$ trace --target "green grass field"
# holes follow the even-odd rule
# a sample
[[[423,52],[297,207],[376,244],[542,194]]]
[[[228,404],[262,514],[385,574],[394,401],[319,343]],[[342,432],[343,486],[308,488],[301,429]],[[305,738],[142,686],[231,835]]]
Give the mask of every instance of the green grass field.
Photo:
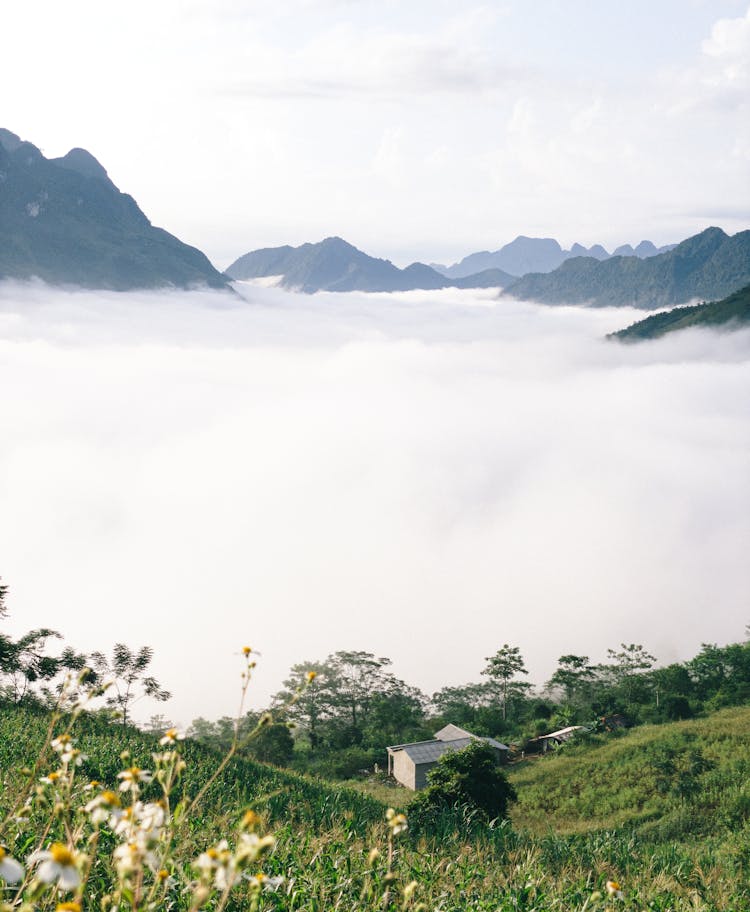
[[[513,766],[509,773],[520,797],[509,822],[486,827],[467,815],[443,819],[432,834],[407,832],[398,837],[390,869],[384,801],[408,809],[409,791],[379,786],[369,794],[238,759],[232,760],[196,810],[174,824],[170,837],[170,891],[153,908],[191,909],[190,880],[194,858],[224,837],[232,840],[239,817],[251,806],[276,838],[275,848],[263,861],[264,874],[284,878],[275,892],[255,892],[243,881],[221,907],[220,895],[212,893],[200,908],[300,910],[322,912],[330,910],[423,909],[439,912],[534,912],[614,908],[682,912],[686,910],[750,910],[750,798],[748,791],[750,707],[723,711],[702,720],[649,727],[564,748],[559,753]],[[7,818],[43,742],[48,720],[42,715],[11,707],[0,708],[0,819],[5,820],[1,840],[19,861],[51,839],[66,839],[64,815],[55,816],[40,798],[27,822]],[[83,718],[75,725],[80,747],[89,757],[75,776],[81,786],[93,777],[112,787],[124,764],[149,765],[156,738]],[[171,802],[196,794],[219,764],[216,756],[192,743],[180,745],[188,766]],[[112,891],[115,879],[103,854],[94,866],[82,907],[98,910],[101,897]],[[619,881],[624,898],[607,900],[605,881]],[[30,908],[55,910],[58,897],[44,895]],[[149,909],[134,896],[119,908]],[[113,838],[103,835],[98,851],[112,850]],[[144,799],[158,795],[153,783],[144,790]],[[119,756],[125,747],[131,752],[126,762]],[[54,757],[35,778],[52,768]],[[6,902],[16,895],[6,889]]]

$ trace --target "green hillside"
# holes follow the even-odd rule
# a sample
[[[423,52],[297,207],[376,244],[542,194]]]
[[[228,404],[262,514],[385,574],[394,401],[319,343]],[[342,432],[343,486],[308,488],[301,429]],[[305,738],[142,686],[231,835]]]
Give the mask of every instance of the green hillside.
[[[729,237],[721,228],[711,227],[681,243],[671,250],[643,259],[633,256],[617,256],[601,261],[589,256],[568,259],[552,272],[525,275],[504,291],[507,296],[549,304],[585,304],[593,306],[630,306],[652,310],[684,304],[694,299],[717,300],[750,283],[750,231],[743,231]]]
[[[623,341],[636,341],[659,338],[669,333],[690,327],[737,328],[750,324],[750,284],[720,301],[679,308],[653,315],[609,336]]]
[[[703,719],[644,726],[616,735],[602,735],[566,746],[553,754],[516,764],[511,776],[519,797],[512,814],[514,825],[540,833],[553,829],[559,833],[627,829],[654,840],[688,839],[698,836],[716,835],[745,825],[750,818],[750,706],[717,711]]]
[[[617,880],[623,892],[622,908],[709,912],[750,910],[750,794],[750,707],[727,709],[701,720],[647,727],[563,748],[559,753],[515,765],[510,774],[520,797],[511,822],[488,826],[469,814],[447,815],[432,832],[389,834],[382,804],[357,792],[240,759],[232,760],[211,785],[199,807],[175,813],[167,841],[159,836],[151,850],[165,871],[158,876],[146,865],[136,879],[120,864],[120,882],[107,861],[118,841],[105,823],[99,845],[86,836],[85,812],[68,814],[65,805],[89,802],[93,793],[84,785],[94,776],[112,788],[122,767],[152,764],[157,738],[84,716],[76,723],[77,745],[87,756],[70,788],[51,782],[48,774],[60,760],[48,750],[47,763],[32,768],[49,726],[46,714],[8,704],[0,706],[0,840],[9,856],[25,860],[33,850],[54,841],[84,847],[97,858],[86,883],[85,908],[99,908],[101,898],[119,890],[120,908],[134,909],[367,910],[385,909],[494,912],[605,909],[607,880]],[[216,861],[239,841],[237,822],[249,806],[261,816],[256,831],[274,834],[275,844],[261,862],[253,861],[228,894],[212,885]],[[208,749],[186,742],[178,746],[187,763],[183,779],[169,798],[174,810],[180,798],[195,797],[216,769],[220,759]],[[37,895],[36,910],[56,910],[59,897],[48,890]],[[35,796],[27,812],[18,813],[18,794],[26,781]],[[161,790],[154,781],[143,785],[142,801],[154,801]],[[407,807],[412,793],[393,790]],[[199,857],[209,872],[199,875]],[[28,882],[26,892],[43,889]],[[195,892],[205,883],[206,895]]]

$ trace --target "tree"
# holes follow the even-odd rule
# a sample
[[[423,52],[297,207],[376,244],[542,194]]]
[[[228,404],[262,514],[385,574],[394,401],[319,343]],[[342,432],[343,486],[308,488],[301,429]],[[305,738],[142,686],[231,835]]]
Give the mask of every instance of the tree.
[[[632,702],[639,687],[639,678],[641,683],[645,683],[642,677],[642,673],[651,669],[656,661],[655,657],[647,652],[641,644],[629,644],[621,643],[621,651],[608,649],[608,657],[615,662],[610,668],[616,683],[621,689],[628,701]]]
[[[524,661],[520,653],[519,647],[512,647],[506,643],[493,657],[486,657],[488,665],[481,673],[498,681],[501,689],[502,703],[502,713],[503,721],[507,720],[508,695],[513,692],[520,693],[530,688],[528,683],[513,681],[517,674],[528,674]]]
[[[49,638],[61,639],[61,635],[56,631],[46,628],[39,628],[29,632],[15,641],[5,637],[0,638],[0,670],[6,682],[5,691],[15,703],[27,696],[32,685],[50,681],[57,675],[61,667],[60,660],[46,654],[46,645]]]
[[[8,586],[0,582],[0,618],[7,617],[7,608],[5,605],[5,600],[7,593]]]
[[[574,704],[581,696],[583,691],[588,687],[595,677],[595,672],[593,667],[589,665],[589,656],[569,654],[561,656],[558,660],[558,667],[548,682],[548,687],[557,687],[561,688],[568,702]]]
[[[287,725],[281,724],[269,724],[259,729],[256,735],[247,742],[246,751],[258,761],[279,766],[287,766],[292,758],[294,750],[294,741]]]
[[[297,725],[306,735],[313,751],[321,745],[323,734],[321,729],[326,720],[330,719],[333,712],[332,684],[328,666],[319,662],[295,664],[290,671],[290,675],[283,683],[283,689],[273,696],[272,706],[277,710],[283,709],[284,717]]]
[[[153,657],[153,650],[146,645],[136,652],[118,642],[114,648],[111,661],[99,652],[91,653],[91,658],[97,677],[111,680],[111,691],[106,700],[107,705],[119,711],[123,725],[128,724],[131,705],[144,696],[163,702],[171,698],[171,694],[163,689],[155,677],[146,674]]]
[[[441,756],[435,765],[427,774],[428,788],[421,792],[409,806],[409,818],[427,825],[441,812],[462,806],[471,810],[478,810],[486,819],[506,818],[508,805],[516,798],[515,790],[498,767],[495,750],[484,740],[476,740],[461,750],[448,752]]]

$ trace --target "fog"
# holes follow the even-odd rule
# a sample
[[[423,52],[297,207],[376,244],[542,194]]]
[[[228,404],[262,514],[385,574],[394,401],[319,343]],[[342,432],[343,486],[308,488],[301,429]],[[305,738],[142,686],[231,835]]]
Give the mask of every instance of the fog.
[[[239,284],[236,298],[218,293],[100,293],[0,284],[0,573],[9,587],[7,633],[51,625],[75,648],[109,650],[116,641],[155,647],[154,672],[175,696],[165,707],[140,703],[136,716],[162,711],[181,723],[235,711],[242,645],[262,652],[253,687],[255,706],[277,690],[291,664],[343,649],[362,649],[393,658],[393,672],[426,691],[478,679],[485,659],[506,642],[520,646],[536,684],[544,682],[563,653],[584,653],[599,661],[622,641],[642,643],[663,662],[690,657],[702,643],[741,640],[748,617],[750,516],[750,333],[687,332],[660,341],[625,347],[602,338],[643,315],[628,309],[551,308],[497,298],[492,290],[298,296],[278,289]]]

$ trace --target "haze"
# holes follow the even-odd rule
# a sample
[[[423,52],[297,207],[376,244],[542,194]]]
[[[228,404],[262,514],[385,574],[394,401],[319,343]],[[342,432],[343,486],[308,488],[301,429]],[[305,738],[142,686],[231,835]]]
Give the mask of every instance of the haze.
[[[92,293],[4,283],[0,287],[0,418],[0,551],[11,619],[3,625],[12,636],[35,626],[55,626],[78,650],[109,649],[115,641],[155,647],[155,672],[176,696],[163,711],[182,722],[234,712],[241,646],[249,643],[263,653],[255,684],[254,705],[263,705],[292,664],[353,647],[392,657],[395,673],[426,691],[477,679],[485,658],[506,642],[520,646],[537,684],[549,677],[560,654],[583,651],[599,662],[622,641],[642,643],[663,662],[690,657],[702,643],[741,640],[749,616],[750,482],[747,471],[750,333],[689,332],[658,342],[626,347],[602,340],[603,335],[640,317],[635,311],[544,307],[496,299],[493,292],[420,292],[398,295],[292,295],[275,288],[241,285],[245,300],[212,293]],[[142,703],[141,718],[159,710]]]

